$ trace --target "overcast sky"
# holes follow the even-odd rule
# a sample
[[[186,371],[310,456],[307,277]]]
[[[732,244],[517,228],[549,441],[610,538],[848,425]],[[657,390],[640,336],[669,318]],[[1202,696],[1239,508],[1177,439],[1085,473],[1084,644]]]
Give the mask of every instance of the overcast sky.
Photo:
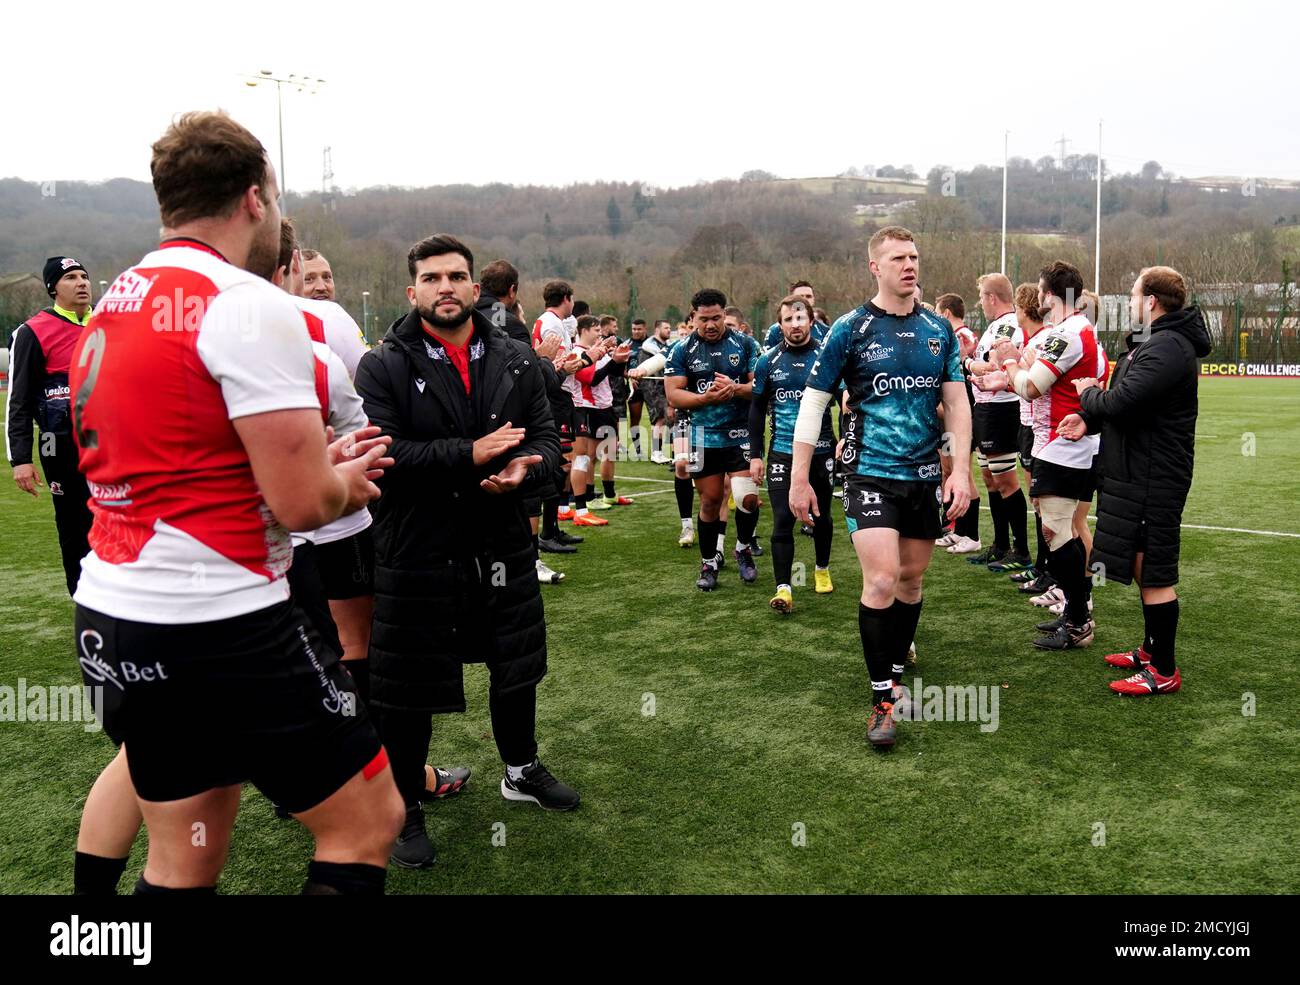
[[[149,146],[177,111],[222,107],[255,131],[278,161],[275,87],[246,88],[239,75],[265,69],[326,79],[317,95],[286,91],[283,97],[286,181],[294,191],[321,188],[323,147],[331,146],[336,184],[342,187],[502,182],[560,185],[587,180],[640,180],[665,188],[762,168],[787,177],[836,174],[851,165],[912,164],[922,175],[933,165],[1000,164],[1005,129],[1013,156],[1057,155],[1062,133],[1072,154],[1096,151],[1098,117],[1104,118],[1103,153],[1111,170],[1135,170],[1151,158],[1184,177],[1213,174],[1300,179],[1300,115],[1290,43],[1300,19],[1294,4],[1216,3],[999,2],[949,9],[918,3],[805,0],[737,3],[667,0],[613,4],[577,0],[409,3],[287,4],[225,0],[192,8],[164,3],[9,5],[5,13],[5,113],[0,175],[36,180],[148,178]]]

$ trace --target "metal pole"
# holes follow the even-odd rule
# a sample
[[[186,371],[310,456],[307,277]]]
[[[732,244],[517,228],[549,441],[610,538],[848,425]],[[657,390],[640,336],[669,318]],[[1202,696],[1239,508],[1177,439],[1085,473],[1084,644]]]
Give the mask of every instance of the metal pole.
[[[1102,181],[1102,122],[1099,118],[1098,128],[1096,211],[1095,254],[1094,283],[1093,288],[1100,297],[1101,292],[1100,281],[1100,253],[1101,231],[1101,203]]]
[[[1005,275],[1006,269],[1007,208],[1007,181],[1008,159],[1008,145],[1009,131],[1004,131],[1004,161],[1002,191],[1002,218],[1000,272]]]
[[[363,333],[367,336],[366,341],[369,342],[368,305],[369,291],[362,291],[363,309],[363,320],[362,318]]]

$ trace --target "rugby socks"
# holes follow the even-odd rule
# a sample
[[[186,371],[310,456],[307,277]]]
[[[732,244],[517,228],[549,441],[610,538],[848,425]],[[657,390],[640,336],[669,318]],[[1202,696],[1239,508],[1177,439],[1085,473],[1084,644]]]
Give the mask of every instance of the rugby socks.
[[[543,501],[541,537],[552,540],[559,531],[558,522],[559,498],[554,498]]]
[[[693,511],[694,497],[694,487],[692,479],[675,477],[675,494],[680,518],[684,521],[690,520]]]
[[[719,535],[720,521],[704,521],[701,515],[697,520],[698,543],[702,560],[706,562],[714,561],[718,553],[717,544]]]
[[[1036,572],[1040,575],[1048,573],[1048,545],[1043,533],[1041,516],[1035,511],[1035,521],[1037,540],[1037,554],[1034,567]]]
[[[973,497],[965,513],[954,521],[954,531],[959,536],[963,536],[975,541],[979,541],[979,519],[980,501],[979,497]]]
[[[635,459],[642,460],[641,435],[640,427],[632,429],[631,437]]]
[[[831,555],[833,535],[833,524],[828,505],[821,507],[821,515],[814,519],[814,538],[816,567],[823,570],[828,569]]]
[[[1018,485],[1015,491],[1010,497],[1002,497],[1002,507],[1004,515],[1010,526],[1012,542],[1015,552],[1022,554],[1027,553],[1027,505],[1021,488]]]
[[[116,895],[119,881],[128,861],[127,857],[111,858],[94,855],[77,851],[74,858],[74,895]]]
[[[1156,671],[1163,676],[1172,676],[1176,669],[1175,650],[1175,641],[1179,612],[1179,601],[1175,599],[1166,603],[1143,605],[1146,639],[1144,646]]]
[[[615,489],[615,481],[611,480],[607,481],[602,479],[603,492],[606,499],[612,501],[616,500],[617,496]]]
[[[773,567],[776,582],[778,586],[790,584],[795,551],[793,536],[789,533],[778,534],[774,532],[771,541],[771,548]]]
[[[374,896],[383,895],[387,870],[383,867],[362,863],[322,862],[314,859],[308,863],[307,879],[301,891],[301,895],[357,895]]]
[[[358,698],[361,704],[368,705],[370,698],[370,665],[368,656],[362,658],[343,662],[343,667],[349,671],[356,685]],[[536,546],[536,535],[534,535],[535,548]]]
[[[994,530],[994,549],[1005,552],[1010,547],[1009,525],[1004,498],[998,492],[991,492],[989,504],[992,515]]]
[[[181,894],[191,896],[216,896],[216,885],[210,886],[175,888],[156,886],[147,882],[142,874],[136,884],[133,895],[142,895]]]
[[[860,603],[858,616],[860,636],[865,660],[872,686],[874,705],[892,701],[893,680],[888,640],[891,620],[891,608],[875,609]]]
[[[909,648],[914,639],[922,608],[923,599],[911,604],[896,598],[889,611],[890,623],[888,633],[891,650],[890,654],[891,668],[895,683],[901,684],[905,666],[905,659]]]
[[[736,532],[738,548],[746,549],[750,547],[758,522],[758,509],[750,512],[738,507],[736,514]]]
[[[1048,565],[1050,572],[1065,595],[1066,601],[1064,614],[1071,624],[1081,627],[1089,618],[1087,606],[1090,594],[1090,580],[1085,570],[1084,548],[1079,538],[1073,538],[1058,550],[1049,552]]]
[[[589,511],[587,504],[589,497],[588,493],[582,494],[575,494],[574,499],[575,515],[586,515]]]
[[[717,538],[716,543],[716,551],[719,556],[725,553],[725,545],[727,521],[719,519],[716,523]]]

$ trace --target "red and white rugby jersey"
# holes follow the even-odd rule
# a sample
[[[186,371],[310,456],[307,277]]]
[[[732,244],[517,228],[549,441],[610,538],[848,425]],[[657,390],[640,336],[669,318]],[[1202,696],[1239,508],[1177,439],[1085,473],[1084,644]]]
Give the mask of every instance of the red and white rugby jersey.
[[[1033,426],[1033,401],[1016,396],[1020,401],[1020,422],[1022,426]],[[1022,352],[1032,349],[1037,353],[1037,345],[1046,338],[1050,330],[1050,326],[1040,330],[1025,341]]]
[[[75,433],[92,498],[91,552],[84,560],[75,602],[117,618],[160,624],[182,624],[228,618],[277,604],[290,596],[284,576],[292,557],[289,535],[263,501],[232,419],[280,410],[319,409],[312,349],[301,313],[287,295],[262,278],[234,266],[204,244],[184,239],[167,241],[113,281],[80,337],[71,370]]]
[[[340,357],[349,378],[354,378],[358,362],[368,349],[360,328],[350,314],[336,302],[311,298],[293,297],[292,299],[301,310],[320,319],[324,330],[324,342]]]
[[[574,345],[572,326],[573,319],[560,319],[552,310],[546,309],[535,321],[532,338],[534,346],[538,344],[543,336],[550,334],[558,335],[561,340],[560,354],[566,354]]]
[[[995,319],[990,323],[977,343],[973,358],[981,362],[992,362],[991,351],[1000,341],[1009,340],[1018,348],[1024,347],[1025,335],[1018,322],[1015,312],[1013,311]],[[973,387],[975,403],[1010,403],[1020,399],[1014,391],[985,391]]]
[[[596,371],[602,368],[611,360],[607,354],[591,366],[586,367],[578,372],[563,379],[562,384],[571,396],[575,407],[586,409],[607,409],[613,406],[612,389],[608,376],[594,385],[591,381]],[[587,349],[580,345],[574,345],[573,352],[586,353]]]
[[[1058,436],[1057,427],[1066,416],[1080,411],[1080,401],[1074,385],[1076,379],[1095,377],[1104,383],[1109,369],[1106,355],[1097,341],[1094,328],[1082,314],[1075,313],[1059,325],[1043,331],[1036,347],[1037,359],[1049,368],[1056,379],[1047,392],[1033,402],[1033,416],[1035,435],[1033,456],[1068,468],[1089,469],[1099,446],[1099,434],[1088,435],[1075,442]]]
[[[345,364],[339,354],[323,341],[313,337],[312,344],[316,365],[325,379],[326,395],[325,401],[326,423],[333,428],[336,438],[354,432],[369,424],[362,400],[356,392]],[[369,527],[373,523],[369,508],[363,507],[311,532],[293,532],[295,545],[302,540],[325,545],[352,536]]]

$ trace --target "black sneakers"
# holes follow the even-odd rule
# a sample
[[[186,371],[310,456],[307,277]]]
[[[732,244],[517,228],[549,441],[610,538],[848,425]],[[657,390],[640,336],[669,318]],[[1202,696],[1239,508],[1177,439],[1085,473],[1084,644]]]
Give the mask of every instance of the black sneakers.
[[[581,535],[574,535],[561,529],[557,529],[555,533],[547,538],[558,543],[571,546],[583,543],[584,539]]]
[[[580,795],[574,790],[556,779],[539,760],[534,760],[533,764],[525,769],[520,780],[511,780],[508,771],[501,781],[501,793],[506,800],[532,802],[546,810],[565,811],[575,809],[580,804]]]
[[[423,807],[418,804],[407,808],[405,825],[397,839],[390,855],[390,861],[395,865],[403,868],[420,869],[432,867],[436,860],[436,854],[425,829],[425,820]]]
[[[571,545],[554,538],[538,538],[538,546],[540,551],[549,553],[566,554],[577,553],[577,548]]]

